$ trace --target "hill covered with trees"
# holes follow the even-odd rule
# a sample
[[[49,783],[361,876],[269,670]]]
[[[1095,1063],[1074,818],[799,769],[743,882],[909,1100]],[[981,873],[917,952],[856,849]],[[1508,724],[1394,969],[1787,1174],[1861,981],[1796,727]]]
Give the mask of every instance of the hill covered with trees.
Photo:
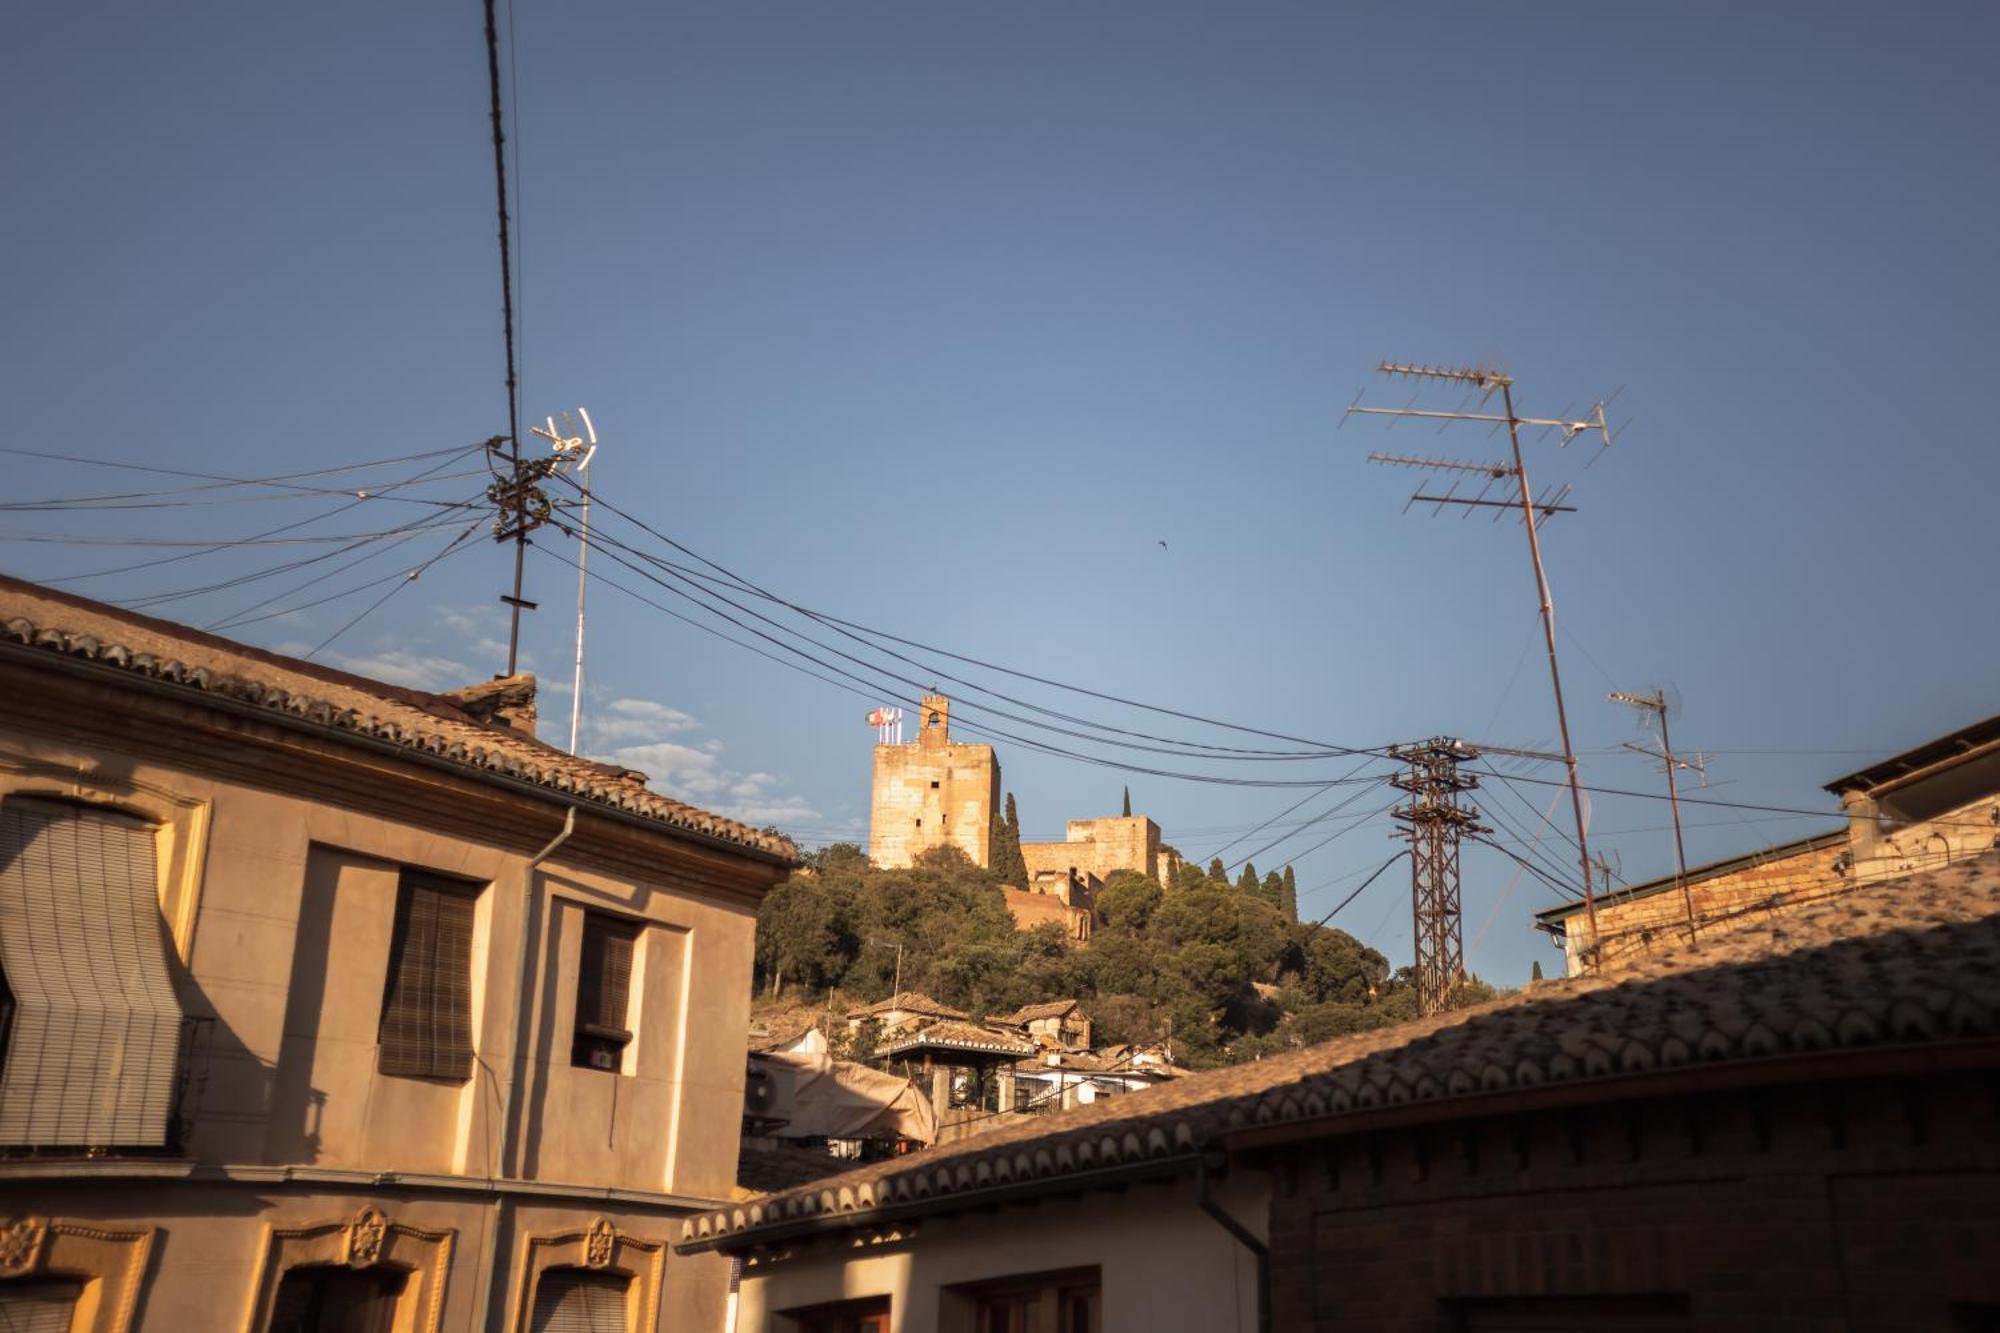
[[[980,1016],[1006,1013],[1026,1003],[1062,998],[1081,999],[1094,1022],[1096,1044],[1171,1040],[1178,1063],[1197,1068],[1229,1063],[1414,1017],[1416,999],[1405,975],[1392,975],[1387,959],[1342,931],[1295,920],[1296,885],[1290,869],[1260,876],[1249,866],[1232,882],[1218,861],[1205,870],[1185,865],[1171,888],[1129,871],[1113,875],[1097,896],[1097,921],[1088,947],[1074,947],[1055,923],[1017,932],[999,889],[1003,879],[949,848],[928,852],[909,870],[876,869],[855,845],[838,844],[806,856],[806,866],[769,895],[760,914],[757,941],[757,985],[775,995],[840,991],[845,1002],[884,999],[899,984]],[[1467,1000],[1493,993],[1473,981]]]

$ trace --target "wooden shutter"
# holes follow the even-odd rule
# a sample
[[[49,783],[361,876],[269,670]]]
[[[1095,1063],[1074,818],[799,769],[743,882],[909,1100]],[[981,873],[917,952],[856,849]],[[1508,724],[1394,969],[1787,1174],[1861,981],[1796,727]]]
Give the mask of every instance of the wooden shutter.
[[[159,909],[154,825],[117,812],[57,802],[16,799],[0,804],[0,962],[13,1003],[0,1084],[0,1145],[161,1146],[167,1142],[183,1017],[167,967],[164,922]]]
[[[77,1280],[31,1280],[0,1283],[0,1333],[70,1333],[74,1315],[84,1284]]]
[[[405,871],[400,881],[379,1036],[379,1069],[384,1074],[464,1080],[469,1077],[471,1064],[471,943],[476,899],[460,884]]]
[[[531,1333],[627,1333],[629,1277],[572,1268],[545,1269],[537,1283],[531,1322]]]

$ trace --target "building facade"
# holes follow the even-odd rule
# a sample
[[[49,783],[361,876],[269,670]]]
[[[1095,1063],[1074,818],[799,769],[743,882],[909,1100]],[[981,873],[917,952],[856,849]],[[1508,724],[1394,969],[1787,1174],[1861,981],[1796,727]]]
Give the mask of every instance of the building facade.
[[[686,1262],[667,1246],[679,1219],[731,1196],[743,1091],[742,1051],[757,902],[790,866],[790,844],[646,791],[642,776],[571,758],[533,740],[531,681],[446,697],[383,685],[13,581],[0,581],[0,953],[9,999],[0,1071],[0,1314],[79,1333],[336,1330],[545,1330],[586,1315],[618,1329],[716,1328],[728,1298],[726,1264]]]
[[[1044,876],[1077,878],[1092,891],[1116,871],[1138,872],[1170,888],[1179,858],[1162,844],[1160,827],[1149,818],[1137,815],[1067,821],[1063,842],[1023,842],[1021,850],[1031,884]]]
[[[869,855],[875,866],[891,869],[911,868],[920,853],[937,847],[955,847],[981,867],[991,866],[993,829],[999,817],[1001,772],[992,745],[955,742],[950,737],[950,699],[940,694],[923,695],[917,738],[909,744],[879,744],[874,748]]]

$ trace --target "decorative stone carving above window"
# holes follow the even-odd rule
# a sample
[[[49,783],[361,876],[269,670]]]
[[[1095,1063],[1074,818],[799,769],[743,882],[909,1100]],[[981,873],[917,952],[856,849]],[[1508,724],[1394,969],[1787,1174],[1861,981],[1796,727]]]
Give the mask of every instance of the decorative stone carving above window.
[[[528,1236],[526,1241],[513,1300],[515,1313],[512,1327],[522,1333],[530,1330],[536,1290],[544,1274],[551,1270],[580,1269],[630,1278],[627,1328],[650,1329],[656,1326],[666,1258],[666,1241],[641,1238],[620,1231],[611,1220],[600,1215],[578,1230]]]
[[[286,1272],[297,1267],[338,1266],[359,1270],[383,1266],[403,1270],[410,1275],[398,1302],[395,1328],[413,1333],[438,1333],[443,1310],[445,1284],[456,1234],[454,1230],[428,1231],[393,1220],[374,1206],[364,1206],[347,1218],[294,1227],[270,1227],[242,1327],[244,1333],[263,1333],[270,1325],[279,1287]]]
[[[84,1285],[72,1326],[76,1333],[126,1333],[131,1330],[155,1231],[151,1228],[113,1230],[80,1221],[32,1216],[0,1217],[0,1280],[33,1278],[80,1279]]]

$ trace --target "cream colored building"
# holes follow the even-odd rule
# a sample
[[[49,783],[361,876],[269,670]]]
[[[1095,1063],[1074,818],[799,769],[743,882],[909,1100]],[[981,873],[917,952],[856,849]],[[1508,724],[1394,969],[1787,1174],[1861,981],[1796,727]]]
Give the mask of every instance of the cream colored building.
[[[1148,817],[1132,815],[1067,821],[1063,842],[1024,842],[1020,847],[1031,884],[1044,876],[1077,878],[1092,893],[1113,873],[1121,870],[1137,872],[1170,888],[1179,862],[1178,854],[1162,845],[1160,827]]]
[[[869,856],[875,866],[890,869],[910,869],[917,855],[934,847],[956,847],[980,867],[991,866],[993,828],[999,819],[1000,769],[992,745],[955,742],[950,737],[950,699],[940,694],[923,695],[917,738],[910,744],[879,744],[874,748]]]
[[[682,1217],[730,1198],[739,1136],[755,910],[791,862],[790,844],[647,791],[642,776],[569,757],[532,739],[532,683],[525,678],[443,696],[387,686],[10,580],[0,579],[0,956],[8,992],[0,1086],[0,1327],[166,1333],[719,1328],[727,1299],[727,1263],[669,1253]]]

